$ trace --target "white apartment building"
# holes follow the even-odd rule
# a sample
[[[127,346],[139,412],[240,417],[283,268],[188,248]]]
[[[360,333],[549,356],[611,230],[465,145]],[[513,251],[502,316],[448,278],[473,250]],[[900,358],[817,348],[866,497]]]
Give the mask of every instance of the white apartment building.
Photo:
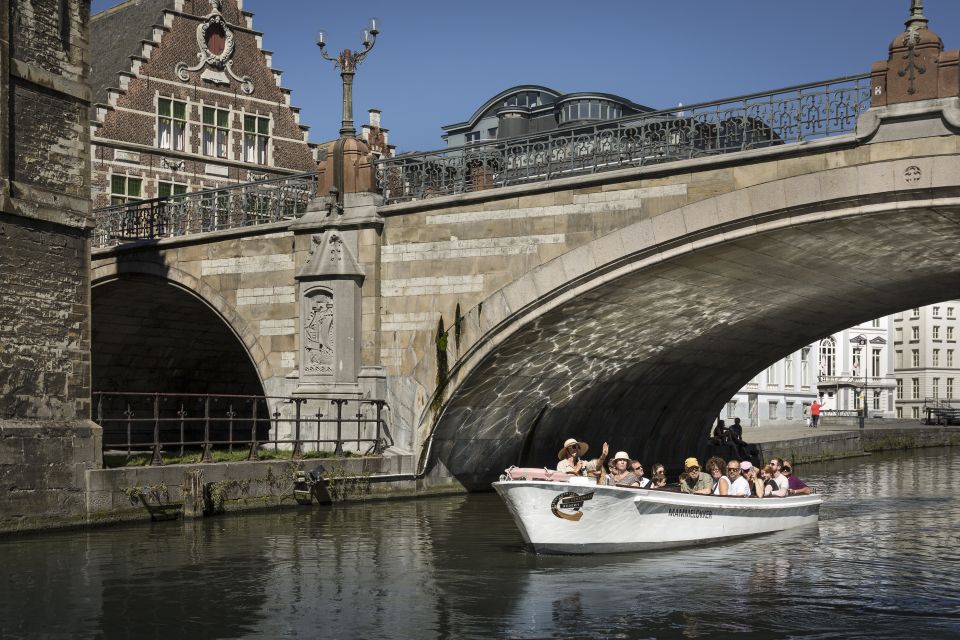
[[[825,409],[854,412],[859,410],[861,394],[866,376],[868,415],[872,417],[892,417],[896,415],[895,398],[894,356],[890,338],[891,316],[867,322],[830,335],[786,356],[758,374],[729,401],[720,416],[729,424],[738,416],[746,427],[776,424],[804,420],[809,413],[809,407],[818,394]]]
[[[960,347],[957,340],[960,335],[960,301],[953,300],[918,308],[909,309],[891,316],[892,337],[897,396],[897,416],[907,418],[920,419],[924,417],[924,406],[949,403],[960,407]]]

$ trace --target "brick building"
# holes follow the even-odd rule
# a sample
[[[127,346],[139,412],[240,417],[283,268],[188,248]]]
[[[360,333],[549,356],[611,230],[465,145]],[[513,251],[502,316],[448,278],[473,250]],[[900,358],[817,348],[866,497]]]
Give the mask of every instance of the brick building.
[[[94,208],[140,199],[180,194],[316,170],[315,150],[307,141],[307,127],[299,123],[299,110],[291,104],[291,92],[280,86],[281,73],[271,67],[271,52],[262,49],[262,34],[253,30],[252,14],[243,10],[243,0],[130,0],[91,18],[92,84],[94,108],[92,115],[92,193]]]
[[[51,518],[69,522],[85,513],[84,472],[100,466],[100,428],[90,422],[90,268],[89,135],[88,38],[89,0],[5,0],[0,3],[0,152],[0,531],[27,528]]]

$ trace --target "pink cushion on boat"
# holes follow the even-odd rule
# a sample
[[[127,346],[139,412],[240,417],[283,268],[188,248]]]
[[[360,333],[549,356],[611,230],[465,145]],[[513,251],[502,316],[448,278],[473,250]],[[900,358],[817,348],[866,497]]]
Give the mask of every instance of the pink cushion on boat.
[[[568,474],[557,471],[544,468],[529,468],[511,467],[505,470],[505,473],[510,480],[541,480],[563,482],[567,482],[570,476]]]

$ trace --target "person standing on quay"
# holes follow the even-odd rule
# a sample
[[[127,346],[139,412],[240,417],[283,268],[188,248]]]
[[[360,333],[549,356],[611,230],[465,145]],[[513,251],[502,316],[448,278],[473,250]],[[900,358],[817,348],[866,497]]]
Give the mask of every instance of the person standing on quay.
[[[811,428],[817,428],[819,420],[820,414],[821,409],[823,405],[819,402],[819,398],[815,399],[810,408],[811,422]]]

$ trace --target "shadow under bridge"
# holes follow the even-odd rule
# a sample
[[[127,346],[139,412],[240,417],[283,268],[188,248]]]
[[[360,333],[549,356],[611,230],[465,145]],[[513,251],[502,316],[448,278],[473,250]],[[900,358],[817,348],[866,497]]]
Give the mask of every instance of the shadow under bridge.
[[[902,212],[894,204],[879,212],[819,216],[801,225],[785,218],[781,226],[766,224],[763,232],[741,230],[736,234],[716,234],[716,241],[672,251],[665,260],[659,247],[625,257],[586,275],[563,291],[535,301],[536,311],[510,317],[477,342],[493,345],[454,375],[448,399],[434,427],[431,459],[469,488],[484,489],[509,465],[554,467],[563,440],[573,436],[591,444],[590,458],[608,440],[612,451],[624,449],[648,466],[658,461],[676,469],[686,455],[703,455],[710,424],[727,400],[757,373],[778,359],[830,333],[873,318],[957,296],[960,286],[960,216],[955,208],[913,208]]]

